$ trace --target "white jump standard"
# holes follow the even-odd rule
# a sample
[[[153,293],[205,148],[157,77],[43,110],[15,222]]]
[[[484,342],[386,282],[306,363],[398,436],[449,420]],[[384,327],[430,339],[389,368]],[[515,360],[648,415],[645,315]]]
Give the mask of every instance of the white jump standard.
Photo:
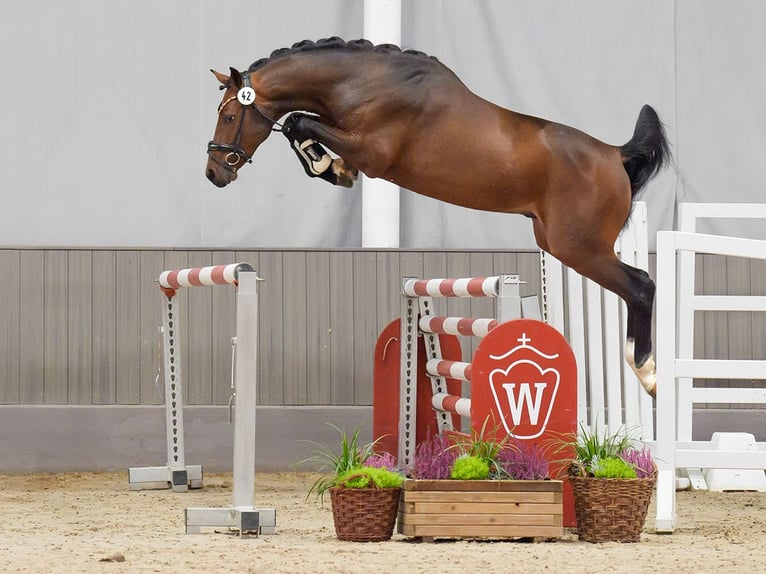
[[[234,369],[235,404],[233,450],[233,500],[231,506],[215,508],[185,508],[185,530],[187,534],[202,532],[203,528],[226,528],[235,530],[241,534],[274,534],[276,525],[276,511],[272,508],[255,508],[254,503],[256,405],[258,311],[257,275],[249,264],[233,264],[168,272],[162,274],[159,281],[165,291],[173,291],[182,286],[213,285],[231,284],[236,285],[236,327]]]
[[[159,276],[159,284],[166,298],[163,314],[165,353],[166,408],[168,423],[168,466],[130,469],[131,487],[142,488],[140,480],[163,481],[170,475],[173,484],[184,482],[189,476],[189,469],[199,469],[199,483],[191,486],[201,486],[202,478],[201,467],[184,467],[183,462],[183,437],[180,359],[177,348],[178,319],[175,309],[175,296],[178,288],[197,286],[236,285],[236,335],[234,339],[233,382],[235,400],[233,474],[233,506],[220,508],[186,508],[185,513],[185,533],[199,533],[204,528],[227,528],[236,530],[240,533],[270,534],[275,532],[276,514],[274,508],[258,508],[254,506],[256,399],[258,308],[257,283],[259,279],[251,266],[246,263],[166,271]]]

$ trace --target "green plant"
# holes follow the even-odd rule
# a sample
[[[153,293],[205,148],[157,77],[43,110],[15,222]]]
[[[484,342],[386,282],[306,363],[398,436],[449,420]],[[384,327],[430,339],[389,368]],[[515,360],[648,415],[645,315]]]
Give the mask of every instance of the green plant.
[[[487,431],[488,419],[487,417],[479,430],[472,429],[468,438],[462,440],[458,439],[451,448],[458,449],[461,454],[480,459],[486,463],[489,469],[488,474],[485,478],[501,479],[510,477],[504,467],[502,454],[511,436],[502,432],[502,439],[496,438],[500,433],[495,429]]]
[[[600,433],[596,424],[591,431],[581,423],[577,434],[564,435],[563,437],[554,439],[553,451],[557,454],[565,454],[567,458],[556,462],[564,462],[565,471],[575,475],[603,478],[636,478],[640,473],[643,477],[653,472],[654,464],[648,450],[637,448],[638,441],[630,436],[622,427],[611,434],[604,428]]]
[[[361,445],[358,438],[362,427],[357,427],[354,432],[350,435],[332,423],[326,423],[340,434],[339,447],[337,451],[315,441],[305,441],[317,447],[314,455],[301,461],[300,464],[314,463],[320,472],[329,472],[329,474],[319,477],[310,488],[306,498],[314,494],[323,503],[325,493],[330,489],[341,484],[341,479],[349,480],[355,475],[359,475],[359,480],[354,483],[377,484],[375,477],[381,482],[393,483],[393,479],[383,473],[388,473],[398,477],[396,473],[384,468],[365,467],[366,462],[370,459],[375,457],[374,448],[381,438]],[[353,487],[350,483],[343,486]],[[385,485],[378,488],[390,488]],[[365,486],[354,486],[359,489]]]
[[[339,486],[349,488],[400,488],[404,479],[400,474],[383,468],[364,466],[365,467],[352,468],[334,479],[335,486]]]
[[[608,457],[594,462],[591,466],[591,470],[595,478],[607,478],[630,479],[637,477],[636,470],[628,463],[620,457]]]
[[[483,459],[479,457],[470,455],[464,455],[457,458],[454,463],[451,471],[450,478],[460,480],[482,480],[487,479],[490,473],[490,468],[488,463]]]

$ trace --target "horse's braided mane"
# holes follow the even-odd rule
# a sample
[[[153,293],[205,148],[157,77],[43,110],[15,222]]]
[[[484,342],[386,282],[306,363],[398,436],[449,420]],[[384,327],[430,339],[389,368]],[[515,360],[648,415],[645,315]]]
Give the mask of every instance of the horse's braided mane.
[[[269,57],[260,59],[251,64],[248,69],[248,73],[254,71],[261,67],[271,60],[287,55],[310,51],[329,49],[358,50],[374,51],[394,53],[402,53],[436,60],[436,58],[416,50],[403,50],[398,46],[391,44],[385,44],[375,45],[368,40],[364,39],[345,41],[338,37],[331,37],[316,41],[306,40],[301,41],[294,44],[289,48],[284,48],[278,49],[272,52]]]

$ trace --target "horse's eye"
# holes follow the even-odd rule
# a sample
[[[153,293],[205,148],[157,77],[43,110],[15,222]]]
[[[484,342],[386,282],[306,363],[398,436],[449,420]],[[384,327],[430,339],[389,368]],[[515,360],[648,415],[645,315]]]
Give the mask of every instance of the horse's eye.
[[[226,123],[230,123],[234,121],[235,117],[234,115],[228,114],[229,115],[225,115],[224,120]]]

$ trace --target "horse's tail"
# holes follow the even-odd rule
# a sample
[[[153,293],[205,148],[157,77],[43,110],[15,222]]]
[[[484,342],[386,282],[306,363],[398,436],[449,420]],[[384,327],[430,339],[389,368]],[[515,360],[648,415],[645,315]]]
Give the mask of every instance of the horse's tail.
[[[663,125],[654,109],[648,105],[644,105],[640,111],[632,138],[620,148],[624,167],[628,174],[630,180],[632,197],[635,198],[640,191],[671,159],[671,153]]]

